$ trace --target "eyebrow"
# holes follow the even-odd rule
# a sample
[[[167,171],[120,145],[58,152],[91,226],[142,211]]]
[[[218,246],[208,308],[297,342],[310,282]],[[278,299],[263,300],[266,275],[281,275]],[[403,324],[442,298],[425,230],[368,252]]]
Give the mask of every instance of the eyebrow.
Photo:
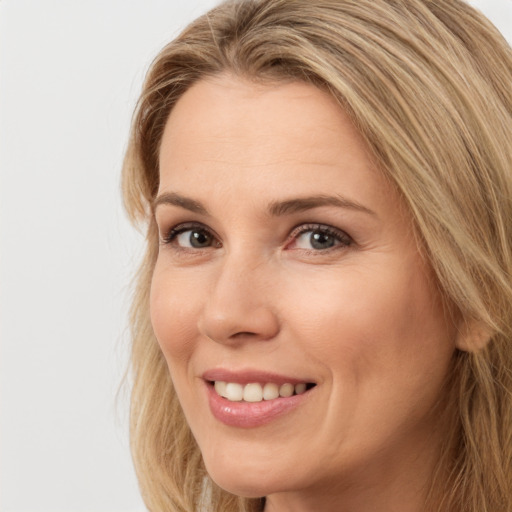
[[[207,209],[199,202],[190,198],[174,193],[164,193],[158,196],[157,196],[152,205],[153,213],[158,206],[164,204],[177,206],[190,211],[196,213],[203,215],[209,215]]]
[[[282,201],[273,201],[269,204],[268,211],[271,217],[290,215],[323,206],[331,206],[358,211],[371,215],[376,215],[375,212],[356,202],[338,195],[334,196],[324,195],[318,195],[300,198],[296,198]],[[202,215],[209,216],[209,212],[200,202],[176,193],[163,193],[157,197],[153,203],[153,212],[158,206],[163,204],[176,206]]]
[[[292,214],[323,206],[331,206],[363,212],[372,215],[377,215],[373,211],[358,203],[338,195],[335,196],[321,195],[301,198],[296,198],[288,200],[271,202],[269,206],[269,212],[271,216],[280,216]]]

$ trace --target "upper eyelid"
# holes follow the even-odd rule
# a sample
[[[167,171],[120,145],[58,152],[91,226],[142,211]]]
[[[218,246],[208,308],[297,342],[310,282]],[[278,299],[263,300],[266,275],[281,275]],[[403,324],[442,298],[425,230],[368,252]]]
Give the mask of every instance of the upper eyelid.
[[[296,225],[289,230],[289,236],[298,231],[306,231],[323,228],[327,230],[331,230],[346,234],[348,235],[345,230],[336,227],[329,224],[318,222],[303,222]],[[174,224],[167,230],[169,232],[175,230],[181,229],[186,230],[195,228],[199,228],[209,232],[216,236],[215,230],[203,223],[198,221],[187,221]]]
[[[307,222],[301,223],[296,225],[295,227],[291,229],[290,234],[294,233],[296,231],[306,231],[325,228],[326,229],[330,229],[343,232],[344,231],[331,225],[319,222]]]
[[[333,232],[351,239],[353,238],[344,230],[336,227],[329,224],[319,223],[302,223],[293,228],[290,232],[290,236],[297,234],[301,234],[305,232],[317,230],[321,231],[322,230]]]
[[[170,227],[162,231],[159,228],[160,235],[160,239],[166,242],[170,242],[170,239],[173,234],[181,234],[181,233],[189,230],[198,229],[208,232],[211,236],[218,240],[219,238],[215,231],[211,228],[200,222],[194,221],[189,221],[187,222],[183,222],[176,224],[171,225]]]
[[[335,234],[339,234],[341,238],[347,237],[353,242],[353,238],[344,230],[328,224],[319,222],[303,222],[290,229],[286,237],[285,242],[286,243],[300,235],[309,231],[320,230],[318,231],[324,230]],[[196,229],[204,230],[217,240],[222,240],[212,228],[201,222],[197,221],[186,221],[175,224],[172,224],[169,228],[164,230],[162,234],[159,228],[160,235],[159,237],[162,242],[171,243],[171,234],[180,234],[186,231]]]

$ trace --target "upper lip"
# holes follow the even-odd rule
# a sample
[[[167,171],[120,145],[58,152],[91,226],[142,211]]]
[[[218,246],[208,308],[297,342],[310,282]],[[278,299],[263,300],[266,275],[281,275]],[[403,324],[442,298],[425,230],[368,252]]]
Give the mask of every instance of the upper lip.
[[[315,383],[311,379],[292,377],[266,371],[251,369],[236,371],[230,369],[218,368],[206,370],[202,375],[202,378],[206,381],[222,381],[242,384],[255,383],[274,383],[280,385],[287,383],[295,385],[301,383]]]

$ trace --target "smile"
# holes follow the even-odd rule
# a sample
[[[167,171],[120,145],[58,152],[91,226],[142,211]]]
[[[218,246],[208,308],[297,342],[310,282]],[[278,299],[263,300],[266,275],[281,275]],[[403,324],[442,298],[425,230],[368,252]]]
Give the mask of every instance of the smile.
[[[236,402],[242,401],[249,402],[258,402],[290,397],[294,395],[298,395],[303,394],[307,390],[314,385],[303,382],[295,384],[289,383],[279,384],[268,382],[264,384],[257,383],[249,383],[244,385],[235,382],[215,381],[214,388],[217,394],[229,401]]]
[[[292,412],[295,409],[308,402],[311,395],[317,387],[316,383],[297,382],[291,383],[261,382],[256,382],[252,379],[243,383],[226,380],[208,380],[204,380],[210,410],[214,417],[225,425],[240,428],[252,428],[262,426]]]
[[[246,368],[235,371],[223,368],[213,368],[204,372],[201,376],[209,405],[210,411],[215,418],[226,425],[239,428],[250,428],[262,426],[277,419],[310,402],[311,395],[315,395],[319,383],[312,381],[308,378],[279,374],[257,369],[250,369]]]

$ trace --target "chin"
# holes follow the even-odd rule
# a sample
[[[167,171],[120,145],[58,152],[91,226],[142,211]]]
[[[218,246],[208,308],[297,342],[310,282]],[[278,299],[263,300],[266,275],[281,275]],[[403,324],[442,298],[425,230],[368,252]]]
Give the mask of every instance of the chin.
[[[259,498],[274,492],[273,485],[263,482],[251,475],[242,475],[240,471],[235,469],[231,472],[229,469],[211,470],[207,466],[208,473],[213,481],[222,489],[232,494],[246,498]]]
[[[249,464],[240,464],[240,461],[235,459],[232,464],[228,462],[220,465],[218,461],[211,463],[205,462],[206,469],[211,479],[220,487],[224,490],[232,494],[246,498],[259,498],[274,493],[283,491],[283,483],[285,480],[281,474],[268,467],[255,467]]]

